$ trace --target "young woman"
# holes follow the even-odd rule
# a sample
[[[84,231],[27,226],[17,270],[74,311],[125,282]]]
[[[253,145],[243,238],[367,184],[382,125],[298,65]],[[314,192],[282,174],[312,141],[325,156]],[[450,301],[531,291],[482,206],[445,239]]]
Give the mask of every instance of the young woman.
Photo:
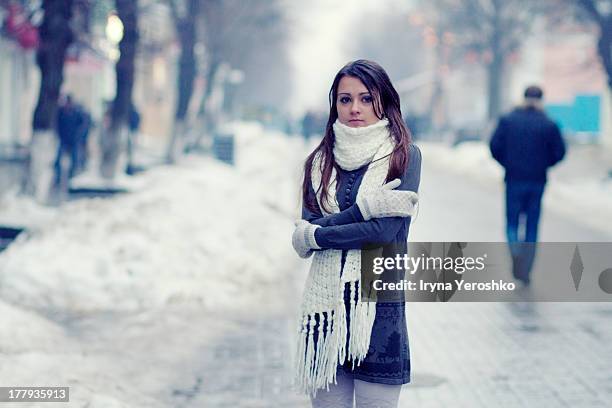
[[[302,219],[297,222],[292,241],[295,250],[301,258],[313,257],[302,303],[297,356],[297,382],[301,389],[310,394],[313,407],[352,407],[354,398],[358,407],[396,407],[402,384],[410,382],[410,361],[404,302],[361,302],[361,249],[372,244],[383,245],[383,256],[406,253],[410,218],[414,214],[420,177],[421,155],[419,149],[412,144],[409,132],[402,119],[399,97],[384,69],[372,61],[357,60],[347,64],[336,75],[330,91],[330,114],[322,141],[306,160],[304,168]]]

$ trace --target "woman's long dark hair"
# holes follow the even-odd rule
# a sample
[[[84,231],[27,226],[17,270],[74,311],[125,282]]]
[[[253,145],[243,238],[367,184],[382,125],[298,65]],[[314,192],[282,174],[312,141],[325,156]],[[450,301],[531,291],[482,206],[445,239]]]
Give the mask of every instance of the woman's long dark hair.
[[[302,193],[304,205],[313,212],[316,208],[316,199],[309,194],[313,161],[316,155],[320,153],[322,158],[321,163],[321,195],[324,199],[322,205],[326,211],[329,211],[328,192],[332,171],[336,166],[333,151],[335,136],[333,130],[333,125],[337,118],[337,93],[340,80],[345,76],[358,77],[372,95],[374,111],[378,119],[388,118],[390,131],[397,143],[391,155],[389,170],[387,174],[386,181],[401,177],[408,164],[408,149],[411,142],[411,135],[403,120],[401,113],[399,96],[384,69],[375,62],[367,60],[357,60],[348,63],[336,74],[329,93],[330,111],[325,133],[321,142],[307,158],[304,167],[304,178],[302,188]]]

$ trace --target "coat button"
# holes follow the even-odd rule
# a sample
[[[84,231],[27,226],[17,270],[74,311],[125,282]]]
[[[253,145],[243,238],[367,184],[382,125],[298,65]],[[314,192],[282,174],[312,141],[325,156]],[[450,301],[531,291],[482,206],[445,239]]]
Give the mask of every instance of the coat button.
[[[347,196],[350,192],[350,188],[347,188],[346,190]]]

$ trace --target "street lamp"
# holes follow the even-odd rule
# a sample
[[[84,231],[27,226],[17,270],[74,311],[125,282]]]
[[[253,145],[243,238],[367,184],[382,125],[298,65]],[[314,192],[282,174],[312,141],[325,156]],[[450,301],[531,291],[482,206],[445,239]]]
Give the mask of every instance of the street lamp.
[[[123,24],[121,20],[115,13],[108,14],[105,30],[105,34],[108,41],[111,45],[104,47],[107,48],[107,56],[113,61],[117,61],[120,56],[118,45],[122,39],[124,32],[124,28]]]
[[[120,18],[115,14],[109,14],[106,25],[105,32],[107,38],[113,45],[117,45],[123,37],[124,27],[122,22]]]

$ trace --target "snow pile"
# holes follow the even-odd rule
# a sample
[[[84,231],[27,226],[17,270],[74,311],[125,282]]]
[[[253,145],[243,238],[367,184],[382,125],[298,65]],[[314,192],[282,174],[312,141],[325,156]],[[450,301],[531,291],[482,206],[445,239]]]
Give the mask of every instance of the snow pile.
[[[0,255],[0,296],[9,301],[38,309],[86,312],[101,310],[136,310],[175,303],[193,302],[209,308],[230,307],[245,307],[263,299],[272,300],[279,272],[297,263],[289,240],[299,207],[298,194],[299,170],[305,153],[301,140],[264,133],[258,125],[241,124],[234,127],[236,134],[237,168],[206,158],[188,157],[178,166],[156,168],[136,177],[139,188],[135,192],[110,199],[89,199],[67,203],[57,210],[53,223],[47,223],[16,242]]]
[[[42,206],[30,197],[18,194],[18,189],[14,189],[0,194],[0,224],[4,226],[23,228],[32,228],[53,222],[56,212],[53,208]]]
[[[70,188],[81,188],[118,189],[130,191],[134,191],[144,188],[143,183],[145,183],[147,179],[131,177],[124,173],[118,173],[112,180],[106,179],[99,175],[98,169],[92,166],[87,171],[71,179]]]
[[[68,350],[71,345],[70,341],[65,336],[64,330],[57,324],[48,320],[33,312],[24,310],[18,307],[0,301],[0,314],[2,317],[3,330],[0,331],[0,353],[4,354],[30,352],[34,350],[42,352],[49,351]]]
[[[602,174],[605,170],[603,163],[599,164],[599,168],[582,163],[589,160],[587,156],[572,150],[580,147],[570,147],[567,158],[549,171],[549,178],[544,197],[544,206],[553,211],[575,219],[595,229],[612,234],[612,227],[610,223],[612,216],[612,179],[606,179],[593,173],[597,168]],[[454,148],[445,144],[419,141],[418,145],[422,150],[425,162],[452,172],[465,175],[483,184],[494,183],[501,183],[504,175],[502,167],[497,164],[491,156],[487,145],[482,143],[463,143]]]

